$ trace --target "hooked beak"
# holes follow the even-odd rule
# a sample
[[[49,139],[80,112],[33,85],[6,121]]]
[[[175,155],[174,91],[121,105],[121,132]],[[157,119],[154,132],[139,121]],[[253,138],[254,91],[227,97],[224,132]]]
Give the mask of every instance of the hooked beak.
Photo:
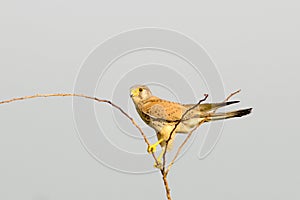
[[[131,98],[137,96],[138,96],[139,92],[138,89],[132,89],[130,92],[130,96]]]

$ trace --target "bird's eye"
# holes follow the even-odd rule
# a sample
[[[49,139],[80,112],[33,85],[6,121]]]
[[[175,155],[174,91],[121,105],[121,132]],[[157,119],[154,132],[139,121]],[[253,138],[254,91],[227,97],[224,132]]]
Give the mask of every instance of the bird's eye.
[[[144,90],[141,88],[139,88],[139,92],[142,92]]]

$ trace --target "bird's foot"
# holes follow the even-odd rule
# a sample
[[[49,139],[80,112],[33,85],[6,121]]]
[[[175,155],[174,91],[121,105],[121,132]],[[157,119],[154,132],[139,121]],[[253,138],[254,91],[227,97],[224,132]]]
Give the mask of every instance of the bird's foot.
[[[153,167],[161,170],[163,167],[162,162],[160,161],[156,162],[155,162],[153,166],[155,166]]]
[[[156,148],[163,140],[164,139],[160,139],[160,140],[152,145],[148,146],[148,150],[147,148],[148,153],[152,153],[156,152]]]
[[[156,148],[157,144],[152,144],[154,145],[150,145],[147,150],[149,152],[147,153],[152,153],[156,152]]]

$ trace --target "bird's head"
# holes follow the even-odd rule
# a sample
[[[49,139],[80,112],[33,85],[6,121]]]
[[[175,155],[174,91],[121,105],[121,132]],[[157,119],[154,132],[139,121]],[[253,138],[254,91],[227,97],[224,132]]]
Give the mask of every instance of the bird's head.
[[[139,102],[147,99],[152,96],[152,94],[150,90],[147,86],[143,85],[135,85],[130,88],[130,96],[135,104],[139,103]]]

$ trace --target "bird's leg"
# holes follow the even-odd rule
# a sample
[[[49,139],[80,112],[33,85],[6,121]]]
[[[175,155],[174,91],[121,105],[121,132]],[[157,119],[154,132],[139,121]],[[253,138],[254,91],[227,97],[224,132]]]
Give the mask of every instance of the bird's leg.
[[[154,167],[157,168],[162,169],[162,160],[165,150],[166,150],[165,147],[162,147],[162,150],[160,154],[157,159],[157,163],[154,164]]]
[[[164,154],[166,150],[166,147],[162,147],[162,150],[159,156],[158,155],[157,163],[155,163],[154,167],[159,168],[163,167],[162,166],[162,159]]]
[[[165,147],[163,147],[161,152],[157,159],[158,163],[161,163],[161,161],[165,151]]]
[[[153,153],[156,152],[156,148],[160,143],[164,141],[165,140],[161,139],[160,140],[152,145],[149,146],[147,150],[149,153]]]

